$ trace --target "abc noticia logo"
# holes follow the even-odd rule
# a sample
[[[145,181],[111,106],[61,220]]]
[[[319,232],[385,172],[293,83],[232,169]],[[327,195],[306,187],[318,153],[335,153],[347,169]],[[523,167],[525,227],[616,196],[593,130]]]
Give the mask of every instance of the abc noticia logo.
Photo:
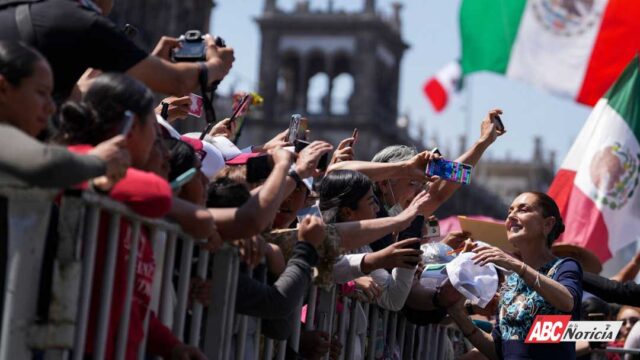
[[[589,341],[604,342],[614,341],[622,325],[622,321],[570,321],[572,315],[537,315],[525,340],[525,343],[549,344],[563,342]]]

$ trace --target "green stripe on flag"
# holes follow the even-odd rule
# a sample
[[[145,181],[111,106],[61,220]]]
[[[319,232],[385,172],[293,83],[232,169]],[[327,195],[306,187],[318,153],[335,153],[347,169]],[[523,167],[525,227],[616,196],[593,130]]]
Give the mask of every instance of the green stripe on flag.
[[[462,41],[462,66],[464,74],[482,70],[486,70],[501,73],[505,73],[514,41],[517,33],[522,15],[526,4],[526,0],[463,0],[460,12],[460,22]]]
[[[626,121],[636,138],[640,143],[640,77],[638,73],[640,61],[637,54],[608,91],[604,98],[608,98],[608,105],[612,108]]]

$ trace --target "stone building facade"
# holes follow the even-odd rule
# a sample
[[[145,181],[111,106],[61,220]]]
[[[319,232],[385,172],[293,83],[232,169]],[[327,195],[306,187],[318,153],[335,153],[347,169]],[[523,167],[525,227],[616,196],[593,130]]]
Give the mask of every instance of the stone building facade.
[[[343,139],[351,135],[354,128],[358,128],[363,140],[357,146],[356,151],[360,159],[370,159],[375,152],[388,145],[401,143],[410,144],[414,143],[404,127],[397,126],[398,114],[397,110],[400,69],[403,53],[409,46],[402,40],[400,17],[400,5],[395,4],[390,15],[385,16],[377,11],[374,0],[366,0],[361,11],[355,12],[336,11],[331,8],[320,10],[311,10],[308,1],[299,1],[294,11],[286,12],[281,10],[275,0],[266,0],[263,13],[256,19],[262,38],[261,42],[259,92],[266,100],[261,113],[255,114],[256,120],[247,132],[245,141],[256,143],[267,139],[288,126],[290,116],[295,113],[306,115],[310,120],[311,137],[325,139],[336,145]],[[325,77],[327,84],[325,93],[312,100],[310,93],[310,81],[319,74]],[[335,97],[334,81],[341,78],[352,84],[352,92],[340,98]],[[339,107],[335,102],[342,102]]]

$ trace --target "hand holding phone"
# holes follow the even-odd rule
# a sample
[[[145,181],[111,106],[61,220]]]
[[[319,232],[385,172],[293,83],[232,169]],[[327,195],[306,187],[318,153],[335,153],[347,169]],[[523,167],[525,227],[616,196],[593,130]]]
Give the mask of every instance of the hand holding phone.
[[[325,153],[319,160],[317,169],[322,171],[324,172],[328,168],[329,160],[329,153]],[[295,152],[296,154],[300,153],[303,149],[310,145],[310,142],[309,142],[302,140],[295,140],[294,143]]]
[[[492,119],[496,126],[496,129],[500,132],[504,132],[505,130],[503,123],[501,119],[500,115],[496,114],[494,115],[493,115]]]
[[[352,135],[353,140],[354,139],[351,144],[352,149],[358,141],[359,131],[357,128],[354,128]]]
[[[308,122],[306,118],[304,118],[299,114],[295,114],[291,116],[287,138],[285,139],[288,143],[292,143],[296,140],[306,140],[306,132],[308,129]]]
[[[270,174],[273,168],[273,161],[271,155],[263,155],[248,159],[246,166],[247,166],[247,173],[246,178],[248,183],[255,183],[260,182],[266,179]]]

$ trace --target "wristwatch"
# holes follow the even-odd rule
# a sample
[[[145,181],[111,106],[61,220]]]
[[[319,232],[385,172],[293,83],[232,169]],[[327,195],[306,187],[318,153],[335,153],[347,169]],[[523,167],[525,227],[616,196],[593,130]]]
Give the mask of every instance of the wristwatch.
[[[303,182],[300,176],[297,172],[295,168],[292,167],[288,172],[288,174],[287,175],[293,179],[296,183],[296,186],[299,186],[303,184]]]

